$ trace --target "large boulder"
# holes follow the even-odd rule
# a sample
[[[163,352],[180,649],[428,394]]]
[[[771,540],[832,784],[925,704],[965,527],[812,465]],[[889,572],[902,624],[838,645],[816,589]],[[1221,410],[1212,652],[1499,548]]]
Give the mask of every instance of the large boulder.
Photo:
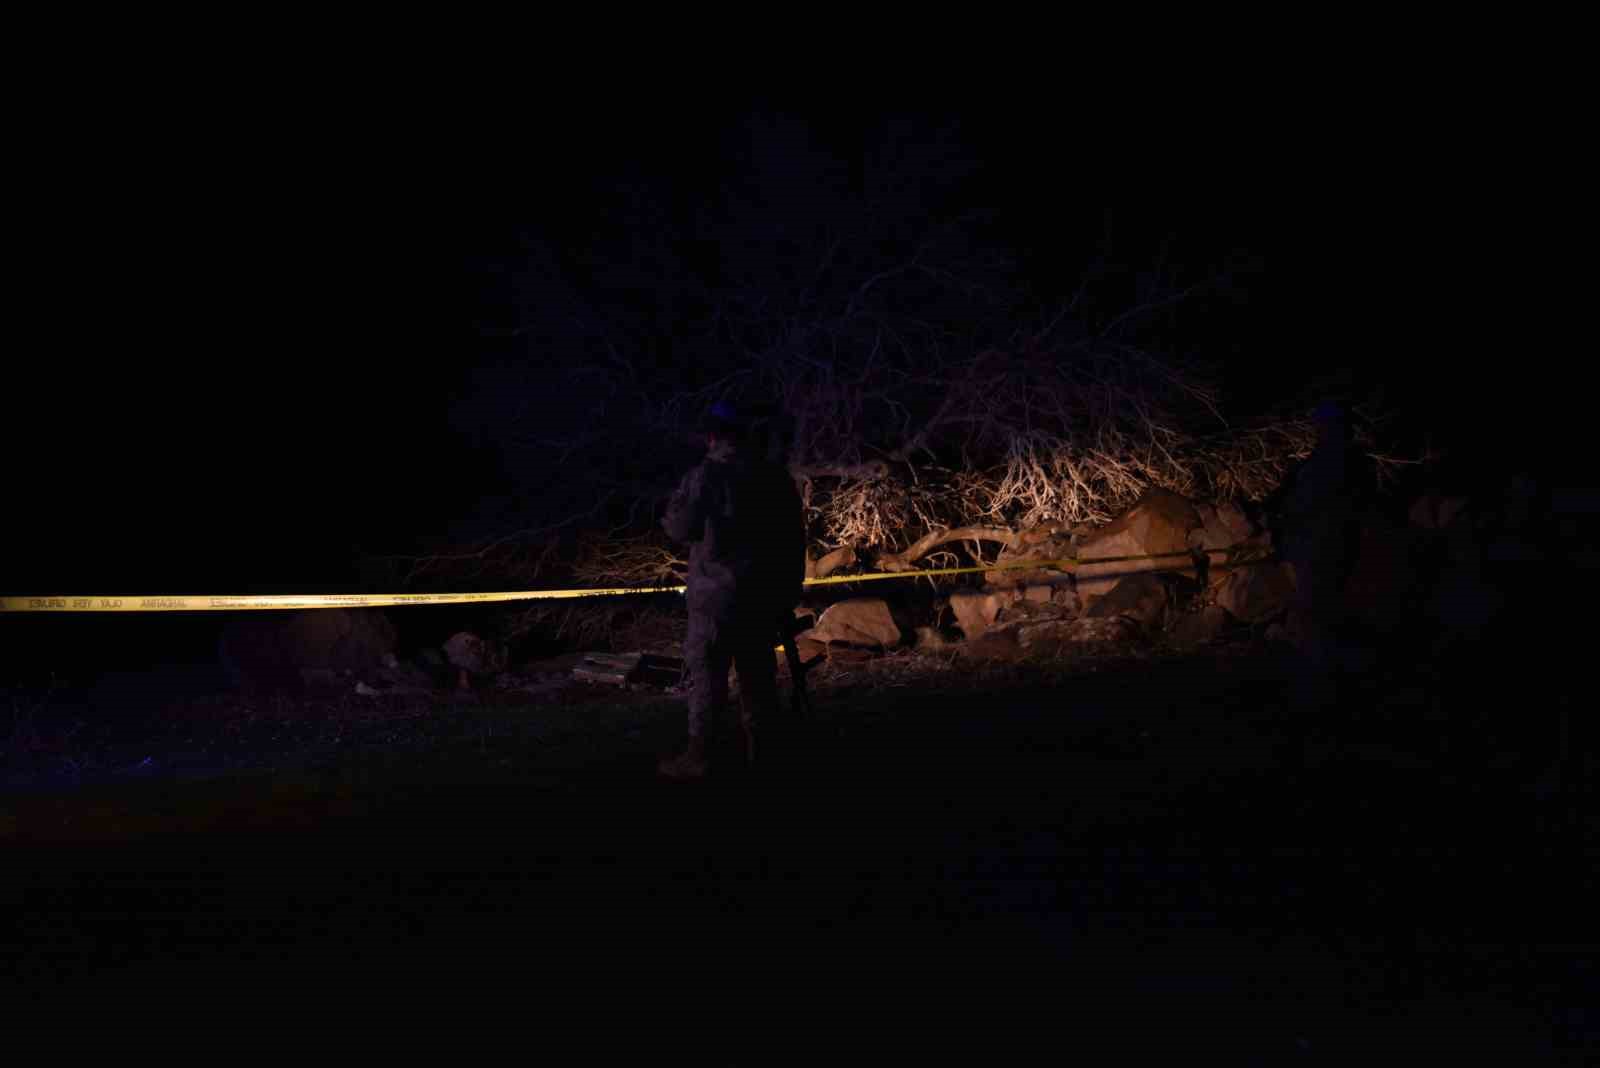
[[[1194,506],[1202,524],[1189,533],[1188,548],[1207,555],[1212,567],[1225,564],[1229,551],[1248,542],[1258,534],[1257,530],[1240,505],[1235,502],[1200,502]]]
[[[808,629],[797,633],[794,638],[796,650],[802,663],[808,664],[815,660],[825,657],[828,652],[828,646],[826,642],[817,640],[812,636],[814,632]],[[787,662],[787,654],[779,651],[777,655],[780,664]]]
[[[968,640],[976,640],[994,626],[1002,609],[1017,600],[1022,594],[1016,586],[1002,588],[966,589],[953,591],[949,598],[949,604],[957,625]]]
[[[260,611],[241,614],[224,624],[219,640],[219,659],[239,687],[255,691],[295,691],[335,683],[341,674],[377,671],[392,663],[398,637],[392,623],[381,610],[332,608],[288,612]]]
[[[1226,573],[1226,578],[1215,588],[1214,602],[1235,618],[1250,623],[1265,621],[1287,609],[1294,595],[1295,581],[1293,569],[1288,564],[1274,561],[1265,561],[1234,568]]]
[[[1270,560],[1276,551],[1270,530],[1258,530],[1244,541],[1235,543],[1225,551],[1206,550],[1206,585],[1214,592],[1229,580],[1236,570]]]
[[[1158,629],[1165,619],[1169,601],[1167,586],[1158,575],[1149,572],[1124,577],[1107,593],[1094,601],[1084,614],[1088,618],[1101,619],[1119,617],[1129,620],[1145,631]]]
[[[1178,493],[1152,487],[1121,517],[1090,535],[1078,549],[1076,555],[1080,562],[1075,573],[1078,594],[1086,604],[1110,592],[1122,578],[1134,573],[1175,570],[1193,576],[1190,534],[1203,526],[1200,514],[1192,503]],[[1092,563],[1096,559],[1106,559],[1105,563]]]
[[[805,636],[815,641],[890,648],[898,646],[903,640],[902,630],[887,602],[881,598],[861,597],[840,601],[826,609],[815,625]]]
[[[996,561],[997,569],[985,573],[985,583],[992,589],[1008,589],[1070,581],[1070,572],[1058,562],[1075,557],[1075,540],[1071,531],[1059,526],[1044,526],[1020,533],[1017,546],[1004,546]],[[1025,566],[1037,562],[1037,567]]]
[[[1020,589],[1021,598],[1024,602],[1036,604],[1048,604],[1058,607],[1064,614],[1071,615],[1077,614],[1082,607],[1076,590],[1076,585],[1070,576],[1063,576],[1051,581],[1032,583]]]
[[[1068,607],[1051,601],[1030,600],[1022,598],[1003,608],[997,622],[997,626],[1009,626],[1020,623],[1026,625],[1042,622],[1060,622],[1075,618],[1077,613]]]
[[[1257,527],[1237,501],[1218,501],[1197,505],[1197,511],[1202,521],[1203,528],[1209,536],[1223,541],[1220,546],[1207,545],[1207,547],[1223,547],[1250,539],[1257,533]]]

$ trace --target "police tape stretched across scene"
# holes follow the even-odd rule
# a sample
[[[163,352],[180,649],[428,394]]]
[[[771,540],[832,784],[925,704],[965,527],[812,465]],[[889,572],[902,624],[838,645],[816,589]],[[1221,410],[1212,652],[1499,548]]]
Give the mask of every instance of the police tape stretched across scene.
[[[387,607],[412,605],[469,604],[554,599],[682,593],[685,585],[455,593],[216,595],[0,596],[0,612],[25,613],[158,612]],[[927,578],[1024,569],[1050,569],[1072,572],[1081,566],[1175,558],[1192,558],[1195,553],[1173,552],[1137,555],[1014,561],[992,565],[840,575],[804,579],[804,586],[840,585],[883,580]],[[1258,561],[1229,553],[1229,564],[1253,563]]]

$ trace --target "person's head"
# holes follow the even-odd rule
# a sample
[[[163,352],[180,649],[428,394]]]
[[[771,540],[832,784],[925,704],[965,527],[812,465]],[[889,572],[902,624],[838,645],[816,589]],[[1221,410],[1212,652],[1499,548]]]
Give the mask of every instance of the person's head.
[[[1326,439],[1348,436],[1349,428],[1348,414],[1343,404],[1335,398],[1323,399],[1312,413],[1312,418],[1320,438]]]
[[[709,446],[714,446],[718,443],[739,444],[746,434],[746,425],[738,409],[727,401],[718,401],[711,406],[702,424],[702,430]]]
[[[781,410],[774,405],[757,403],[737,405],[726,401],[719,401],[711,406],[701,427],[710,448],[720,443],[726,443],[753,458],[763,456],[770,460],[781,460],[786,437]]]

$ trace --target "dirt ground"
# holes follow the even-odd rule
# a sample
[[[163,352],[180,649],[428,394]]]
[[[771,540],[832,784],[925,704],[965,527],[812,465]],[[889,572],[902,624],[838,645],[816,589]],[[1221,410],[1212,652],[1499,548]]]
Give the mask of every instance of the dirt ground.
[[[390,1005],[437,1005],[442,984],[535,990],[541,1029],[558,1027],[566,1005],[650,1006],[717,1060],[765,1056],[779,1027],[785,1052],[863,1047],[1022,1050],[1225,1053],[1256,1063],[1338,1063],[1392,1048],[1553,1060],[1595,1049],[1595,841],[1589,795],[1540,797],[1517,768],[1447,757],[1430,743],[1420,696],[1402,679],[1372,674],[1354,683],[1353,714],[1321,733],[1295,720],[1282,657],[1256,646],[1191,655],[1087,656],[1047,665],[983,665],[911,655],[817,671],[814,719],[773,733],[765,767],[686,787],[657,782],[652,764],[682,739],[682,706],[673,696],[588,686],[276,705],[207,696],[150,701],[94,750],[73,733],[83,767],[75,781],[16,778],[0,809],[16,1002],[265,988],[290,1004],[357,989]],[[758,1046],[729,1044],[732,1023],[764,1030]]]

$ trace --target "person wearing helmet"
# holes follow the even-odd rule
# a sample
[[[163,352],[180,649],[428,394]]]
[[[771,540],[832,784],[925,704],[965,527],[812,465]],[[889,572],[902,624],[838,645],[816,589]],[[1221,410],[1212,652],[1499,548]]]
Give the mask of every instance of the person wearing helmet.
[[[685,475],[668,503],[661,525],[673,540],[690,545],[686,598],[690,618],[684,658],[690,678],[687,749],[659,765],[660,774],[673,779],[701,779],[709,770],[716,735],[728,713],[729,667],[737,669],[740,693],[740,724],[745,762],[754,762],[757,734],[764,714],[776,707],[774,640],[777,620],[797,603],[804,576],[804,532],[801,500],[762,412],[719,403],[712,408],[705,424],[707,451],[704,461]]]

